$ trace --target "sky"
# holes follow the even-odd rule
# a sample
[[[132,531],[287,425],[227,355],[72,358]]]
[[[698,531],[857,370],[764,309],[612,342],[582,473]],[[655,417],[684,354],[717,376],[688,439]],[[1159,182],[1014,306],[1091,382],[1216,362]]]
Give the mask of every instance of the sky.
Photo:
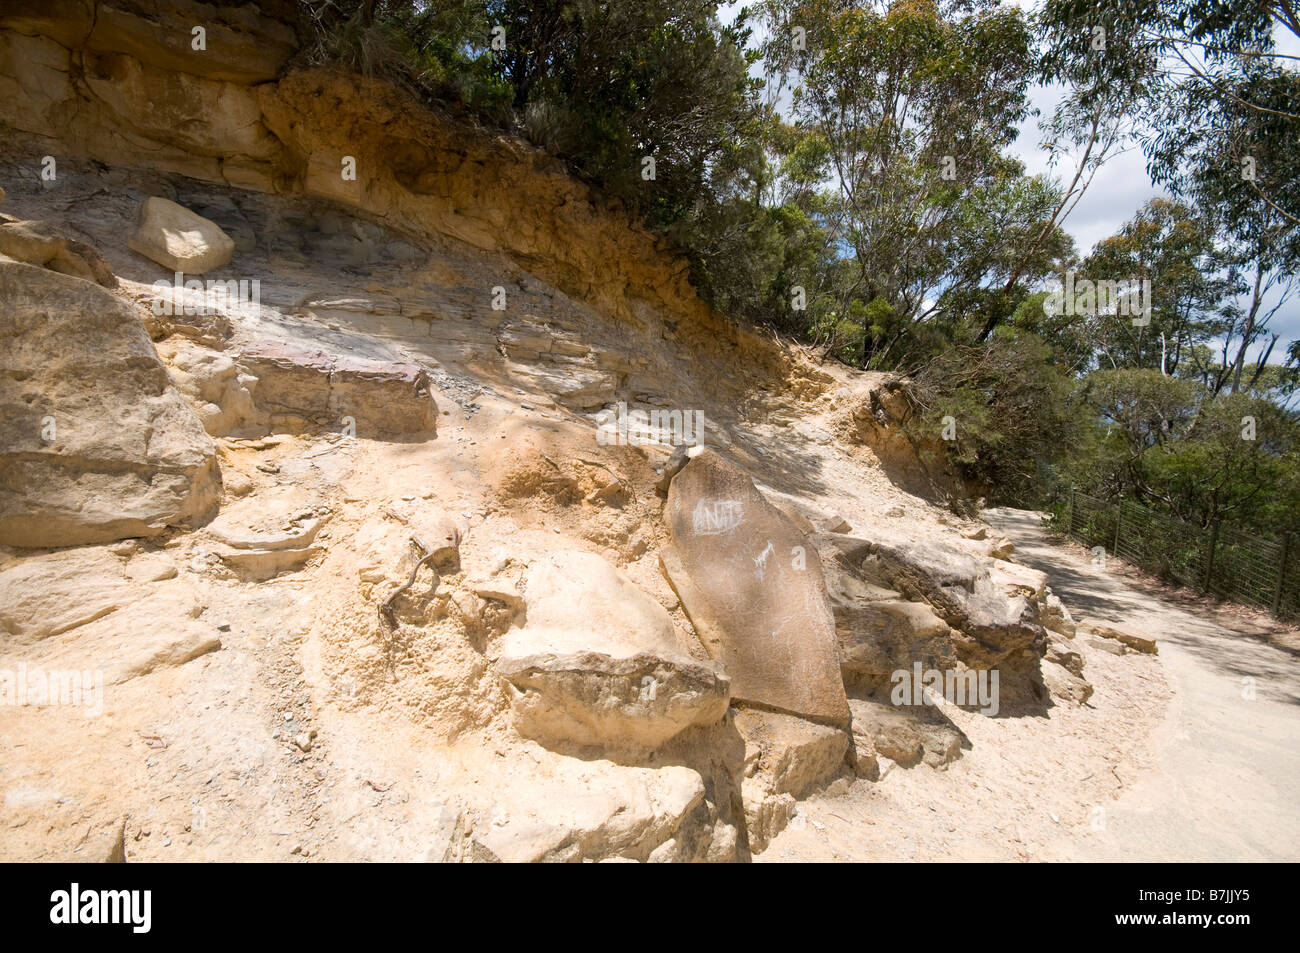
[[[1145,157],[1135,145],[1127,151],[1111,157],[1097,172],[1084,195],[1062,226],[1074,239],[1080,256],[1086,255],[1096,242],[1116,233],[1150,197],[1168,194],[1152,182],[1145,169]],[[1074,167],[1065,157],[1051,170],[1047,163],[1047,153],[1041,148],[1037,117],[1030,117],[1021,124],[1019,137],[1010,151],[1023,162],[1028,174],[1049,174],[1059,178],[1073,175]],[[1272,319],[1269,328],[1280,336],[1273,355],[1281,355],[1290,341],[1300,338],[1300,293],[1292,297]],[[1030,102],[1045,117],[1050,115],[1060,96],[1060,89],[1038,87],[1031,90]],[[1300,44],[1291,34],[1278,34],[1278,52],[1300,56]],[[732,22],[744,2],[732,2],[720,5],[719,16],[725,22]],[[1038,0],[1004,0],[1026,9],[1037,7]]]
[[[1145,202],[1156,196],[1168,197],[1166,190],[1152,182],[1146,171],[1145,156],[1135,144],[1126,151],[1111,158],[1101,166],[1082,198],[1063,224],[1063,228],[1073,237],[1080,255],[1086,255],[1097,242],[1117,232]],[[1023,162],[1028,174],[1051,174],[1060,177],[1073,175],[1073,166],[1063,159],[1053,171],[1047,164],[1047,154],[1039,145],[1038,119],[1031,117],[1021,124],[1020,135],[1011,151]],[[1268,328],[1280,338],[1273,352],[1275,363],[1290,341],[1300,338],[1300,295],[1293,295],[1273,317]],[[1039,87],[1031,91],[1031,103],[1045,116],[1049,116],[1060,96],[1059,90]],[[1300,43],[1279,44],[1279,53],[1300,54]],[[1251,354],[1268,345],[1265,339]],[[1272,303],[1266,298],[1266,307]]]

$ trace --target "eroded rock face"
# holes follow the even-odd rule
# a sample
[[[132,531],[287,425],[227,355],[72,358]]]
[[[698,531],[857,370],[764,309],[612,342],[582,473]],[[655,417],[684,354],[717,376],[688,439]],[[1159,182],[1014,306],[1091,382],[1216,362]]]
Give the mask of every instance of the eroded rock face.
[[[470,844],[470,855],[475,862],[574,862],[589,858],[635,860],[639,861],[733,859],[734,844],[713,844],[712,830],[690,831],[691,826],[703,828],[707,817],[705,784],[698,773],[684,766],[672,765],[656,769],[618,766],[605,761],[584,762],[567,759],[545,775],[530,778],[528,783],[505,789],[496,815],[475,829]]]
[[[176,568],[162,555],[137,555],[127,563],[102,549],[70,549],[24,558],[0,572],[0,670],[14,671],[24,662],[29,668],[92,673],[105,685],[115,685],[165,667],[177,666],[222,646],[216,625],[201,619],[203,607],[187,584],[176,580]]]
[[[319,561],[301,580],[304,610],[318,621],[302,656],[323,653],[322,676],[308,672],[311,691],[328,691],[365,728],[363,706],[404,705],[465,750],[505,739],[506,697],[518,732],[564,754],[513,738],[483,759],[509,765],[473,776],[466,811],[438,809],[433,817],[368,810],[394,780],[435,780],[391,734],[369,731],[393,776],[368,773],[363,820],[378,840],[410,826],[433,831],[419,853],[438,860],[733,860],[764,846],[805,795],[851,765],[861,778],[878,778],[877,756],[941,764],[960,752],[960,737],[893,707],[869,719],[856,708],[848,731],[842,677],[881,679],[916,660],[946,669],[982,637],[952,628],[1018,599],[1032,608],[1044,590],[1032,573],[976,562],[934,586],[969,589],[954,611],[925,585],[892,588],[905,572],[836,575],[828,613],[818,557],[802,536],[856,529],[841,515],[769,506],[744,475],[675,476],[691,460],[683,454],[663,469],[662,489],[680,521],[664,562],[716,660],[691,659],[663,608],[607,563],[587,553],[540,555],[550,542],[510,538],[510,566],[484,564],[482,547],[466,545],[467,579],[454,580],[463,528],[431,507],[374,507],[377,481],[349,483],[336,524],[324,529],[325,512],[271,507],[265,478],[250,482],[203,532],[172,542],[251,582]],[[479,301],[441,313],[416,289],[366,287],[302,298],[308,288],[281,290],[320,328],[348,311],[377,316],[357,326],[394,328],[421,314],[430,336],[465,342],[464,355],[500,353],[514,363],[503,380],[529,384],[571,409],[594,409],[626,393],[674,386],[644,355],[660,349],[702,378],[745,374],[750,361],[773,362],[788,384],[786,360],[699,306],[680,260],[653,239],[608,224],[598,197],[566,177],[561,166],[515,142],[471,140],[460,127],[431,125],[397,93],[361,94],[358,79],[314,70],[269,83],[284,60],[280,31],[258,27],[259,47],[237,26],[245,12],[208,11],[211,56],[186,52],[187,16],[204,5],[170,0],[154,18],[139,0],[54,0],[60,16],[0,10],[0,100],[13,106],[0,123],[47,134],[71,151],[257,191],[327,196],[437,241],[456,235],[482,249],[494,284],[502,251],[557,282],[556,312],[568,309],[557,286],[609,312],[564,336],[530,317],[502,328]],[[218,647],[218,615],[204,619],[199,595],[221,589],[249,593],[248,609],[297,626],[279,604],[300,585],[185,588],[164,553],[135,555],[121,568],[113,555],[78,550],[54,565],[30,555],[0,573],[0,624],[10,645],[66,667],[111,661],[110,683],[161,669]],[[280,333],[250,323],[224,353],[175,338],[159,346],[208,433],[339,425],[352,416],[360,436],[431,431],[436,396],[419,366],[341,359],[335,337],[312,344],[333,354],[273,344],[238,352],[251,334]],[[582,539],[642,557],[660,532],[635,511],[648,489],[628,454],[615,481],[565,505],[619,518],[613,528],[582,517]],[[42,267],[96,280],[96,269],[65,271],[57,235],[14,227],[9,246]],[[220,314],[190,325],[179,314],[157,324],[218,347],[240,323]],[[784,709],[728,708],[730,688],[722,657],[744,662],[749,696]],[[610,314],[622,317],[615,336],[647,326],[653,338],[588,343]],[[704,336],[726,338],[727,359],[693,366]],[[326,729],[312,752],[332,763],[349,736]],[[351,183],[338,175],[340,154],[360,148],[361,179]],[[253,228],[191,203],[224,223],[248,254]],[[614,763],[669,744],[652,767]],[[709,442],[729,446],[728,428],[709,420]],[[827,446],[830,433],[794,425],[798,436]],[[858,510],[845,510],[862,536],[877,532]],[[297,472],[285,467],[282,488],[301,493]],[[733,406],[705,389],[701,406]],[[265,717],[246,738],[265,744]],[[894,426],[873,447],[903,439]],[[313,280],[333,281],[319,259]],[[484,533],[506,534],[484,514]],[[112,434],[117,416],[95,425]],[[528,507],[535,483],[518,493]]]
[[[0,259],[0,418],[7,422],[0,439],[0,543],[25,547],[54,547],[155,535],[170,526],[205,519],[218,503],[220,480],[214,445],[186,400],[174,389],[139,319],[128,306],[95,284],[26,264]]]
[[[834,778],[844,765],[850,736],[843,730],[814,723],[784,714],[753,709],[739,709],[734,711],[734,723],[746,746],[746,769],[750,775],[760,774],[765,776],[771,793],[801,796],[817,785]]]
[[[323,551],[314,544],[316,537],[330,516],[324,507],[302,509],[300,501],[290,512],[270,501],[245,500],[224,508],[218,517],[205,527],[205,532],[216,541],[209,551],[236,575],[245,580],[265,580],[286,571],[296,570]]]
[[[190,400],[206,431],[213,436],[224,436],[239,430],[255,420],[256,414],[250,394],[232,357],[227,354],[200,346],[181,335],[174,335],[157,345],[158,353],[168,362],[173,383]]]
[[[591,746],[620,751],[653,750],[688,727],[720,721],[727,711],[730,681],[717,665],[693,661],[678,641],[668,612],[598,555],[572,550],[552,553],[530,568],[525,593],[527,627],[507,633],[496,669],[507,683],[516,730],[545,744]]]
[[[687,462],[670,483],[665,517],[674,543],[661,555],[664,569],[707,650],[723,663],[732,680],[732,694],[738,699],[842,726],[849,719],[834,626],[819,555],[789,517],[765,500],[745,473],[707,449]]]
[[[171,270],[189,275],[198,275],[229,264],[235,249],[235,242],[215,223],[169,200],[151,196],[142,205],[135,234],[127,241],[130,248]]]
[[[909,668],[917,660],[927,668],[949,669],[957,664],[953,631],[927,602],[903,600],[899,593],[870,583],[857,574],[850,555],[856,550],[851,543],[842,549],[833,541],[818,537],[840,646],[842,670],[846,680],[870,689],[885,687],[892,672]]]
[[[248,82],[272,80],[297,47],[292,4],[279,0],[261,0],[257,3],[216,7],[194,0],[170,0],[166,3],[141,3],[136,0],[55,0],[40,4],[7,4],[0,11],[0,23],[24,33],[41,33],[54,38],[64,46],[100,53],[126,53],[149,59],[168,69],[183,73],[200,73],[222,80]],[[195,24],[204,24],[207,50],[197,51],[192,46],[192,30]]]
[[[44,222],[36,221],[11,221],[0,224],[0,254],[27,263],[40,266],[59,273],[89,280],[108,288],[117,287],[117,281],[111,269],[101,256],[86,244],[68,238]]]
[[[719,721],[727,711],[728,681],[714,667],[680,658],[665,658],[648,652],[622,658],[596,652],[554,653],[544,641],[532,646],[524,639],[509,639],[509,655],[498,661],[497,670],[509,683],[516,731],[539,740],[605,748],[654,750],[690,726]]]
[[[343,418],[352,418],[358,436],[428,433],[436,428],[437,410],[426,371],[414,364],[382,362],[329,354],[269,340],[246,349],[238,360],[257,381],[249,384],[255,409],[269,417],[273,425],[294,422],[337,428],[344,426]]]
[[[936,709],[926,706],[897,706],[870,699],[855,699],[850,702],[853,716],[852,728],[856,749],[870,751],[889,758],[904,767],[913,767],[923,762],[933,768],[940,768],[961,757],[962,749],[971,746],[966,736]]]
[[[844,730],[779,713],[752,709],[733,709],[734,726],[745,743],[745,777],[742,784],[742,798],[751,850],[759,853],[786,826],[793,812],[796,799],[835,777],[844,768],[849,745],[849,736]]]
[[[972,668],[993,668],[1011,660],[1021,661],[1025,652],[1039,658],[1045,646],[1045,631],[1039,623],[1038,599],[1043,596],[1046,581],[1042,573],[975,555],[939,541],[886,538],[865,540],[841,536],[819,537],[819,541],[835,548],[837,563],[860,578],[897,591],[912,601],[924,602],[952,629],[953,651],[961,663]]]

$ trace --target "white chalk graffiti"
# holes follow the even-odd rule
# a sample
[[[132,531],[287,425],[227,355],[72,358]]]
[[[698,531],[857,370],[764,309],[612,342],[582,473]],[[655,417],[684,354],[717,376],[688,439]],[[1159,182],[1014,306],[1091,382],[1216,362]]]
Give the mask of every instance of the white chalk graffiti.
[[[743,520],[743,504],[739,501],[701,499],[697,504],[692,514],[694,535],[719,535],[735,529]]]

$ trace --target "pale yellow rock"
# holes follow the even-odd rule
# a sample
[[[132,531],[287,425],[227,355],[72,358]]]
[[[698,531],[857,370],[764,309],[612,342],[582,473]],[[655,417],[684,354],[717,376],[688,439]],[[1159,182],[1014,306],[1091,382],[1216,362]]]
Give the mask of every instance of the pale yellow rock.
[[[234,361],[229,355],[200,345],[178,334],[158,344],[158,353],[169,366],[170,376],[176,386],[190,401],[208,433],[214,436],[224,436],[258,421],[250,394]]]
[[[125,575],[131,581],[137,583],[157,582],[175,578],[178,574],[178,570],[174,562],[166,556],[161,554],[146,554],[136,556],[130,560],[125,569]]]
[[[1050,631],[1056,632],[1070,639],[1074,638],[1077,630],[1077,626],[1071,615],[1059,597],[1052,593],[1049,589],[1040,604],[1040,616],[1043,626]]]
[[[770,793],[802,796],[811,788],[834,778],[844,765],[849,743],[849,735],[845,730],[817,724],[791,715],[754,709],[736,709],[733,714],[734,726],[746,744],[746,758],[751,770],[767,779]]]
[[[498,601],[503,603],[512,609],[522,609],[525,603],[522,595],[514,584],[508,580],[500,579],[490,579],[480,575],[473,576],[466,580],[467,586],[477,595],[482,598]]]
[[[0,641],[0,669],[13,670],[18,663],[48,671],[75,672],[99,686],[119,684],[162,668],[177,666],[221,646],[216,626],[201,620],[203,607],[188,584],[159,571],[142,574],[166,579],[134,586],[117,558],[103,550],[82,549],[27,558],[0,574],[0,604],[10,610],[0,620],[15,638]],[[18,613],[30,617],[29,625],[19,624]]]
[[[1029,596],[1035,603],[1045,599],[1047,585],[1047,575],[1038,570],[1002,559],[995,559],[990,568],[990,575],[994,582],[1004,587],[1011,597],[1019,593]]]
[[[552,746],[567,744],[613,750],[654,750],[690,726],[720,722],[727,709],[730,681],[716,664],[695,662],[679,643],[667,610],[636,587],[629,578],[598,555],[567,549],[546,555],[529,569],[525,593],[527,627],[506,633],[496,668],[507,684],[516,731]]]
[[[680,654],[683,650],[666,609],[639,589],[626,575],[597,554],[573,550],[561,550],[549,554],[531,566],[527,575],[525,593],[529,629],[549,632],[545,641],[552,651],[598,651],[621,658],[641,652]],[[534,645],[539,644],[537,639],[528,640]]]
[[[1085,618],[1078,623],[1078,628],[1090,634],[1106,639],[1117,641],[1136,651],[1148,654],[1158,654],[1158,647],[1155,639],[1135,633],[1117,626],[1111,623],[1089,618]]]
[[[588,762],[565,759],[546,765],[547,770],[502,791],[496,810],[476,826],[471,839],[471,857],[480,862],[548,862],[616,858],[648,861],[650,853],[676,835],[705,796],[705,784],[698,772],[676,764],[660,768],[624,767],[605,761]]]
[[[1088,701],[1094,691],[1092,685],[1079,675],[1072,672],[1060,665],[1050,662],[1045,662],[1042,668],[1043,681],[1053,699],[1067,701],[1080,705]]]
[[[124,577],[121,560],[101,549],[85,548],[40,555],[13,562],[0,572],[0,625],[8,639],[19,645],[35,643],[85,624],[113,612],[132,598]]]
[[[267,580],[281,573],[297,570],[321,552],[321,548],[309,546],[301,548],[261,550],[220,547],[214,548],[216,555],[242,579],[256,581]]]
[[[1049,630],[1045,659],[1063,667],[1072,674],[1081,677],[1084,669],[1084,662],[1079,643],[1072,639],[1068,639],[1060,633],[1053,630]]]
[[[508,682],[515,729],[521,734],[552,746],[567,744],[611,751],[653,751],[691,726],[719,723],[727,711],[729,682],[714,666],[679,656],[668,658],[648,652],[621,659],[594,652],[558,654],[544,650],[529,655],[530,646],[518,637],[508,643],[508,655],[497,661],[496,669]]]
[[[15,221],[0,223],[0,255],[46,268],[53,271],[94,282],[108,288],[116,287],[117,282],[110,267],[94,249],[84,243],[70,239],[46,223],[39,221]]]
[[[741,791],[750,848],[753,853],[760,853],[766,849],[771,839],[784,830],[793,816],[797,803],[794,797],[788,793],[772,794],[765,780],[758,777],[747,777],[742,782]]]
[[[218,225],[167,199],[155,196],[146,199],[140,210],[136,231],[128,241],[128,247],[170,270],[189,275],[200,275],[229,263],[235,251],[235,243]]]
[[[0,544],[28,547],[65,546],[160,534],[169,526],[195,523],[214,509],[221,488],[214,444],[181,394],[174,387],[134,309],[98,285],[31,265],[0,261],[0,420],[0,463],[7,475],[0,488]]]
[[[911,767],[923,762],[933,768],[940,768],[961,757],[963,745],[970,746],[963,733],[953,725],[935,708],[928,706],[897,706],[864,699],[851,699],[850,704],[853,716],[852,729],[857,747],[867,747],[905,767]]]

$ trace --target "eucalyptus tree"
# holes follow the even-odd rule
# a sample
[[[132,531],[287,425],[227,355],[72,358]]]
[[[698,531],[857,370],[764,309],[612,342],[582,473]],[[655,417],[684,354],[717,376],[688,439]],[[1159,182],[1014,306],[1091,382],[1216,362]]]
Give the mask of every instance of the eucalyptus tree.
[[[1095,69],[1099,88],[1140,89],[1142,109],[1135,131],[1146,154],[1149,174],[1212,223],[1224,251],[1229,275],[1240,292],[1240,300],[1228,305],[1223,366],[1211,382],[1212,392],[1245,390],[1258,382],[1280,341],[1269,329],[1269,320],[1293,293],[1300,259],[1300,82],[1296,57],[1279,49],[1278,37],[1300,38],[1300,18],[1291,0],[1232,3],[1202,0],[1046,0],[1042,14],[1043,26],[1054,39],[1048,57],[1062,70]],[[1100,25],[1119,54],[1098,57],[1077,39]]]
[[[770,0],[760,6],[768,32],[763,58],[770,77],[790,89],[790,113],[795,126],[820,144],[819,171],[826,193],[825,216],[835,242],[845,252],[844,284],[836,290],[844,313],[856,309],[865,322],[860,361],[873,366],[905,366],[932,346],[935,324],[951,340],[954,330],[1017,289],[1019,278],[1041,276],[1065,247],[1058,228],[1043,225],[1062,198],[1051,182],[1025,176],[1023,167],[1007,153],[1029,111],[1027,92],[1037,67],[1029,21],[1019,9],[986,0]]]

